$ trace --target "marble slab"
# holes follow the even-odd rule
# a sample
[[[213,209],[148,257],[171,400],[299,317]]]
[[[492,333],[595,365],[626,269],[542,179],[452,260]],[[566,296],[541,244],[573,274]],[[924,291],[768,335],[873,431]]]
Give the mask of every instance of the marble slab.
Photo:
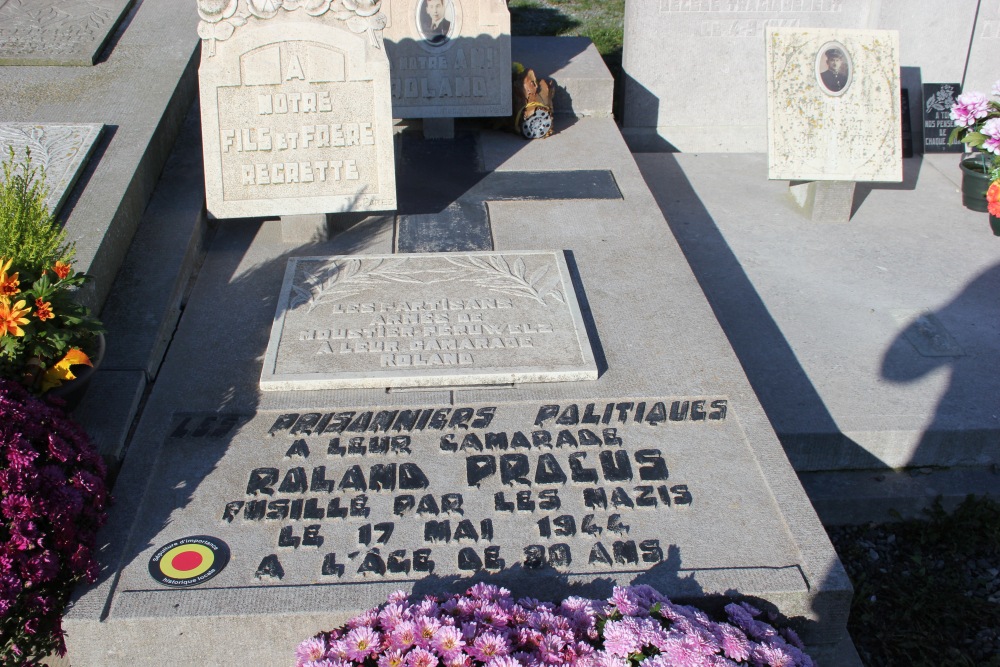
[[[200,82],[208,212],[216,218],[310,214],[395,209],[396,202],[388,60],[377,36],[385,17],[380,13],[332,11],[328,2],[315,8],[289,6],[264,12],[244,0],[230,3],[235,13],[202,11],[199,32],[203,40]]]
[[[0,0],[0,65],[43,65],[90,66],[96,62],[103,48],[135,0]]]
[[[564,256],[552,251],[519,252],[416,253],[403,255],[303,257],[289,259],[261,375],[261,389],[270,390],[486,385],[597,379],[598,372]]]
[[[902,182],[902,153],[898,32],[878,31],[771,28],[767,30],[768,96],[768,178],[778,180],[813,180]],[[831,69],[835,60],[842,64],[839,70]]]
[[[390,62],[393,114],[399,118],[437,118],[511,116],[511,51],[510,16],[505,0],[385,0],[383,10],[390,17],[382,36]]]
[[[60,124],[0,123],[0,154],[3,160],[9,159],[9,149],[14,148],[16,162],[21,162],[30,150],[32,165],[44,170],[49,193],[46,202],[53,215],[57,214],[69,195],[88,161],[103,130],[103,124]]]

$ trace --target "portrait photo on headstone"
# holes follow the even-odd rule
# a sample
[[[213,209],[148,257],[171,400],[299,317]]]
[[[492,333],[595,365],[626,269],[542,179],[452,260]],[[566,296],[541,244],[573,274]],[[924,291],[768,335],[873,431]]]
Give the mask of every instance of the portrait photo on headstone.
[[[418,0],[415,4],[417,24],[419,28],[419,32],[425,42],[434,46],[442,46],[450,40],[456,21],[456,3],[452,0]]]
[[[821,47],[817,53],[816,64],[817,78],[823,91],[828,95],[839,96],[847,92],[853,77],[853,68],[850,56],[846,48],[838,42],[828,42]]]

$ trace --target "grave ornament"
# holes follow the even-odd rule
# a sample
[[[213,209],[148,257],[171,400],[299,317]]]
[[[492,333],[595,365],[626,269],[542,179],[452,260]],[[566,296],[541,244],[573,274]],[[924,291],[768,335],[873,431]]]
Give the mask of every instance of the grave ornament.
[[[200,81],[208,211],[217,218],[277,215],[283,216],[394,209],[396,204],[388,65],[379,34],[386,21],[379,0],[237,0],[198,0],[199,34],[203,41]]]

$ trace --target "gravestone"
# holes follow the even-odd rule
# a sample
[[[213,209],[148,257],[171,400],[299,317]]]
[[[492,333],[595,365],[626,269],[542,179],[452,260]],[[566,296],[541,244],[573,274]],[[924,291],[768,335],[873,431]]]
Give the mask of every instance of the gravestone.
[[[958,141],[948,145],[948,138],[955,126],[955,122],[950,116],[950,111],[962,89],[961,83],[924,83],[922,91],[923,109],[922,113],[923,123],[923,153],[963,153],[965,145]]]
[[[597,379],[597,369],[565,261],[559,253],[538,251],[519,253],[436,253],[351,257],[300,257],[289,260],[261,376],[262,390],[285,390],[366,387],[416,387],[506,384]]]
[[[792,198],[814,221],[849,221],[855,181],[902,181],[902,144],[898,55],[898,36],[892,31],[769,29],[767,47],[768,71],[768,178],[789,181]]]
[[[328,2],[288,3],[280,10],[271,2],[241,0],[211,14],[201,2],[199,32],[203,40],[200,77],[207,205],[209,213],[218,218],[311,214],[394,209],[396,205],[388,63],[377,34],[384,23],[384,16],[364,2],[355,9],[332,10]]]
[[[0,3],[0,65],[64,65],[90,66],[96,62],[103,48],[135,0],[6,0]]]
[[[509,116],[511,112],[511,69],[510,15],[505,0],[385,0],[383,11],[389,16],[383,37],[390,64],[393,116],[399,118],[443,118]]]
[[[965,73],[967,48],[979,12],[979,34],[992,34],[996,30],[983,29],[984,13],[994,16],[1000,26],[1000,5],[994,0],[980,4],[979,0],[955,0],[943,8],[940,2],[902,0],[640,0],[626,5],[623,56],[624,86],[623,109],[623,133],[634,150],[678,150],[684,152],[763,152],[767,151],[766,110],[765,30],[769,27],[897,30],[900,34],[900,63],[903,67],[903,87],[916,91],[924,81],[960,81]],[[980,57],[974,43],[970,62],[982,62],[981,70],[996,69],[989,46],[983,47]],[[734,99],[746,101],[738,114],[726,114]],[[998,76],[991,71],[984,76],[986,90]],[[663,43],[672,44],[669,57],[664,56]]]
[[[76,125],[58,124],[0,123],[0,159],[8,160],[10,148],[14,148],[16,164],[20,163],[30,153],[32,166],[44,170],[46,187],[49,191],[45,201],[49,211],[55,216],[69,196],[82,170],[87,163],[103,130],[103,124],[80,124]]]

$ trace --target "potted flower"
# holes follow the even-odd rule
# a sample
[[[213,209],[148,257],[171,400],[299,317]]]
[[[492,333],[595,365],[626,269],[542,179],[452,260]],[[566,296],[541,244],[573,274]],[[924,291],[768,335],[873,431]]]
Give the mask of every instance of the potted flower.
[[[949,114],[956,125],[949,137],[949,142],[962,141],[975,151],[964,156],[960,165],[963,173],[963,204],[972,210],[986,212],[987,208],[986,194],[991,184],[1000,180],[1000,103],[979,92],[969,92],[958,96]],[[992,94],[1000,99],[1000,80],[992,88]]]
[[[66,241],[65,232],[54,220],[45,203],[46,191],[43,174],[31,165],[30,152],[22,163],[17,163],[12,148],[8,159],[3,163],[0,184],[0,376],[17,381],[37,395],[75,378],[73,366],[93,366],[92,356],[96,355],[103,344],[101,324],[74,297],[87,278],[83,273],[73,273],[71,263],[75,250],[74,244]]]
[[[105,464],[81,428],[69,419],[60,407],[36,397],[18,382],[0,377],[0,667],[41,664],[36,661],[53,653],[65,654],[60,617],[75,583],[96,580],[99,566],[93,556],[98,528],[106,521],[107,492]]]

